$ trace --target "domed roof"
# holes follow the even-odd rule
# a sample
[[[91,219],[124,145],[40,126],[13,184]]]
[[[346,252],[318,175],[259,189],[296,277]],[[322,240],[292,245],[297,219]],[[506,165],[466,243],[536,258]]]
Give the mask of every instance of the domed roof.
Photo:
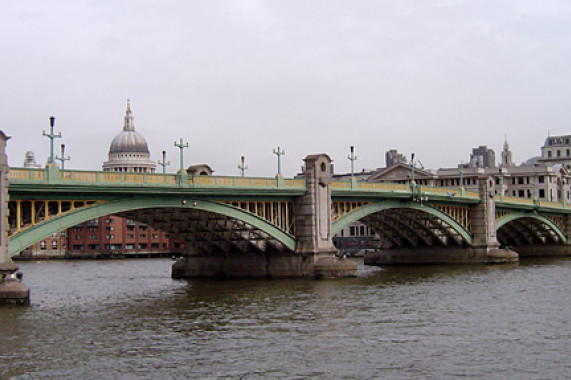
[[[134,129],[133,118],[132,112],[130,108],[130,103],[128,100],[123,130],[112,140],[110,147],[109,154],[120,153],[150,153],[145,138]]]
[[[135,131],[121,131],[113,140],[110,146],[109,154],[120,153],[150,153],[148,147],[147,143],[145,139],[142,135]]]

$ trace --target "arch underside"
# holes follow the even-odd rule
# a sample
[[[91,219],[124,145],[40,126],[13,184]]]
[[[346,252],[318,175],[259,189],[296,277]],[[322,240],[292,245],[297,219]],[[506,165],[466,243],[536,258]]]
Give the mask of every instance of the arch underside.
[[[552,223],[550,223],[544,219],[536,217],[519,217],[507,222],[497,229],[497,238],[501,245],[506,246],[538,245],[565,244],[564,237],[559,229]]]
[[[458,226],[454,226],[437,213],[430,213],[417,208],[400,208],[389,208],[374,212],[362,217],[359,221],[375,231],[380,238],[380,249],[390,249],[422,247],[455,246],[466,246],[471,243],[466,239],[467,233],[461,234]]]
[[[169,233],[170,238],[179,241],[184,242],[187,247],[195,252],[208,253],[257,252],[283,252],[289,250],[287,246],[264,231],[241,220],[224,215],[202,210],[194,209],[170,208],[163,208],[150,210],[141,209],[128,211],[116,214],[119,216],[145,223],[155,228]]]
[[[296,242],[294,237],[262,218],[240,209],[223,203],[200,200],[188,202],[175,198],[160,199],[145,197],[131,197],[94,205],[60,215],[25,229],[10,238],[9,247],[9,255],[14,255],[54,233],[105,215],[116,215],[142,222],[170,234],[170,237],[185,243],[186,248],[205,253],[256,252],[292,252],[295,248]]]

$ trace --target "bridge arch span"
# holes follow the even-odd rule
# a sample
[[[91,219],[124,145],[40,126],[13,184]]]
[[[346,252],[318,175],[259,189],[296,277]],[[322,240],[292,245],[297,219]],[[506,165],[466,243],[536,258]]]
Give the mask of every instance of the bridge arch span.
[[[472,245],[473,237],[465,228],[452,218],[440,210],[429,205],[422,205],[417,202],[392,200],[386,200],[365,205],[345,215],[332,224],[332,235],[339,233],[342,229],[358,221],[362,222],[372,227],[385,241],[389,241],[392,247],[412,246],[453,245],[459,246],[464,245]]]
[[[56,232],[64,230],[89,220],[108,215],[128,216],[154,226],[152,213],[144,210],[153,210],[157,211],[176,210],[191,218],[199,215],[216,215],[221,218],[209,218],[210,223],[199,228],[203,233],[207,230],[212,234],[216,234],[219,239],[231,237],[240,242],[239,247],[245,248],[253,244],[261,249],[268,243],[278,249],[295,250],[296,238],[260,217],[228,204],[198,199],[186,199],[179,197],[167,197],[163,198],[142,196],[136,197],[123,198],[103,203],[96,204],[69,212],[29,227],[10,238],[8,250],[10,257]],[[241,230],[230,235],[228,230],[240,226]],[[200,230],[184,231],[188,234],[197,234]],[[256,236],[256,242],[245,240]],[[158,228],[164,228],[164,223],[159,223]],[[145,213],[148,217],[142,217]],[[221,239],[219,245],[223,245]],[[223,227],[227,228],[225,233]],[[198,221],[195,217],[194,222]]]
[[[498,240],[502,245],[509,246],[559,244],[563,244],[567,242],[567,238],[561,228],[547,217],[536,213],[522,212],[512,212],[496,219],[495,225]]]

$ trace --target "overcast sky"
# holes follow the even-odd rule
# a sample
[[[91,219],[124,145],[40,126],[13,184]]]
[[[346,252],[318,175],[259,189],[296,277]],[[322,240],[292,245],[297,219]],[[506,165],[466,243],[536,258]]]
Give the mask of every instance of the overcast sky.
[[[246,155],[247,175],[272,176],[277,172],[277,160],[271,149],[279,146],[287,151],[282,162],[284,176],[296,175],[306,154],[326,152],[334,159],[336,173],[350,171],[349,146],[354,144],[358,158],[355,169],[383,167],[385,150],[394,148],[409,156],[413,151],[426,168],[450,167],[469,160],[471,149],[483,144],[495,149],[497,161],[506,135],[517,163],[539,154],[546,135],[571,134],[571,1],[381,0],[267,0],[204,1],[0,0],[0,129],[12,136],[8,148],[10,166],[22,166],[25,151],[32,150],[43,165],[49,153],[49,140],[41,132],[49,129],[49,115],[56,116],[56,130],[64,135],[55,145],[63,143],[72,159],[65,168],[100,170],[114,136],[121,132],[127,99],[131,99],[135,127],[147,140],[153,160],[161,159],[161,150],[167,150],[171,173],[178,169],[179,155],[172,142],[182,138],[191,146],[185,150],[185,166],[208,162],[218,175],[237,175],[240,156]]]

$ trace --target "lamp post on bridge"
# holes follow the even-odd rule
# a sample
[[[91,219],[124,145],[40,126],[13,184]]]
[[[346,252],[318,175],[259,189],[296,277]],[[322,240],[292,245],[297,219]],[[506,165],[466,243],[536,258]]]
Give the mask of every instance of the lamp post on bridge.
[[[61,147],[61,157],[58,157],[56,154],[56,160],[59,160],[61,163],[61,169],[64,170],[65,170],[65,161],[69,161],[71,159],[69,155],[66,158],[65,155],[65,144],[61,144],[60,149]]]
[[[244,177],[245,175],[245,170],[249,168],[246,166],[245,165],[245,156],[241,156],[241,163],[242,164],[238,165],[238,168],[241,172],[241,176]]]
[[[167,162],[166,159],[166,151],[163,150],[162,153],[162,163],[159,159],[158,163],[161,167],[162,165],[162,170],[163,174],[166,174],[166,167],[170,165],[170,161]],[[175,145],[176,147],[176,143],[175,141]]]
[[[49,119],[50,123],[50,131],[51,132],[47,133],[44,131],[42,131],[42,135],[48,137],[50,140],[50,155],[48,159],[48,165],[52,165],[55,163],[54,158],[54,139],[62,137],[61,132],[57,134],[53,134],[53,130],[55,123],[55,118],[52,114]]]
[[[355,188],[356,186],[356,182],[354,168],[354,163],[357,159],[357,157],[354,153],[354,146],[350,146],[350,155],[347,156],[347,157],[351,162],[351,188]]]
[[[180,139],[180,143],[174,142],[174,146],[178,147],[180,150],[180,166],[179,173],[183,174],[184,173],[183,166],[184,168],[183,150],[184,148],[188,148],[189,146],[188,141],[187,143],[183,143],[183,139],[181,137]]]
[[[415,187],[415,163],[414,159],[415,157],[415,153],[412,153],[411,156],[411,161],[410,165],[411,169],[411,186]]]
[[[463,169],[464,165],[463,162],[461,162],[460,167],[460,188],[461,196],[464,196],[465,192],[464,185],[464,173]]]
[[[354,153],[354,146],[350,146],[350,154],[347,158],[351,161],[351,177],[354,177],[354,161],[358,160],[357,159],[357,157]]]
[[[500,189],[499,193],[500,197],[500,200],[503,200],[504,193],[503,188],[503,170],[500,166],[499,171],[499,177],[498,175],[499,181],[499,185]]]
[[[278,161],[278,171],[277,176],[281,176],[281,156],[286,154],[285,150],[280,149],[279,145],[277,148],[278,149],[273,149],[273,153],[277,155]]]

